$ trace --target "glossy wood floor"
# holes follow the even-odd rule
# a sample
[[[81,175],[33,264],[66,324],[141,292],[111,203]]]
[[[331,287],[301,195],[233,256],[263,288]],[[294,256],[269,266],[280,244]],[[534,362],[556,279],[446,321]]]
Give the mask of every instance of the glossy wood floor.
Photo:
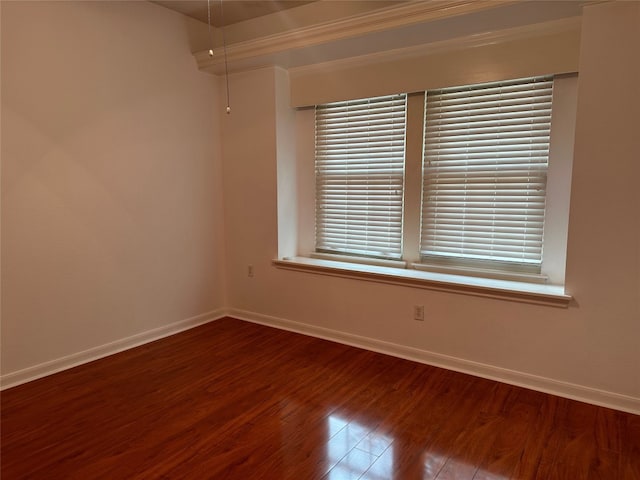
[[[314,479],[568,479],[640,479],[640,417],[456,373],[321,340],[225,318],[196,329],[2,392],[2,479]]]

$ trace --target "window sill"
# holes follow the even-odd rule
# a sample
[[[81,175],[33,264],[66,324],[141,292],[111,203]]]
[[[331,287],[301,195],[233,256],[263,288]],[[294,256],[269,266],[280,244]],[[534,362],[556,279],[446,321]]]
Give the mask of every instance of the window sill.
[[[568,307],[572,297],[564,293],[564,286],[546,285],[513,281],[491,279],[431,272],[408,269],[359,264],[303,257],[286,258],[273,260],[273,265],[282,269],[333,276],[440,291],[492,298],[518,302],[564,308]]]

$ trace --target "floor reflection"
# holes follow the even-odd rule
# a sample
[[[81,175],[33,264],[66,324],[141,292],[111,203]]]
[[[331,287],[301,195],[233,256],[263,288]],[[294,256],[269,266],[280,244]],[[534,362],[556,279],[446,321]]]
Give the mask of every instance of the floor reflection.
[[[393,476],[393,447],[391,438],[371,430],[355,421],[350,422],[336,415],[330,415],[328,419],[329,440],[327,444],[327,457],[332,467],[327,478],[331,480],[355,479],[386,480]]]
[[[455,479],[492,480],[506,480],[509,478],[500,475],[494,474],[483,469],[472,463],[463,461],[451,456],[439,453],[424,451],[422,458],[423,471],[422,480],[446,479],[455,478]]]
[[[436,454],[438,453],[425,452],[423,459],[423,480],[430,479],[435,479],[438,474],[441,470],[447,461],[447,456]]]
[[[392,437],[355,421],[350,421],[337,415],[330,415],[327,420],[329,438],[326,449],[329,471],[325,479],[332,480],[358,479],[365,480],[389,480],[407,478],[420,478],[424,480],[442,478],[450,478],[494,480],[505,480],[509,478],[491,472],[449,454],[422,448],[416,452],[417,445],[411,442],[405,446],[401,438],[395,441]],[[400,465],[394,466],[394,455],[399,463],[405,462],[402,472],[396,471]],[[414,455],[415,463],[412,467],[406,464],[406,460]],[[407,449],[416,453],[408,455]]]

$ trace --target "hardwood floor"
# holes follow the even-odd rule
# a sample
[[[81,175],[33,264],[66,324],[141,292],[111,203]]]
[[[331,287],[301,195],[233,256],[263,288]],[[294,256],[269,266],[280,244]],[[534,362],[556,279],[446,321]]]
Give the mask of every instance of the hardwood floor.
[[[224,319],[177,335],[2,392],[2,479],[338,479],[568,479],[640,479],[640,417],[300,335],[230,319]]]

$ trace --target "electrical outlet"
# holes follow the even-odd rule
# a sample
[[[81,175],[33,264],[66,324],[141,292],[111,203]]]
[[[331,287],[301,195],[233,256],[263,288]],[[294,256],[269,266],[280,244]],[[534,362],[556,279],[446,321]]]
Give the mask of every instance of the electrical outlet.
[[[414,320],[420,321],[424,321],[424,306],[420,305],[415,305],[414,308]]]
[[[253,265],[248,265],[247,269],[247,273],[248,277],[254,277],[254,269]]]

